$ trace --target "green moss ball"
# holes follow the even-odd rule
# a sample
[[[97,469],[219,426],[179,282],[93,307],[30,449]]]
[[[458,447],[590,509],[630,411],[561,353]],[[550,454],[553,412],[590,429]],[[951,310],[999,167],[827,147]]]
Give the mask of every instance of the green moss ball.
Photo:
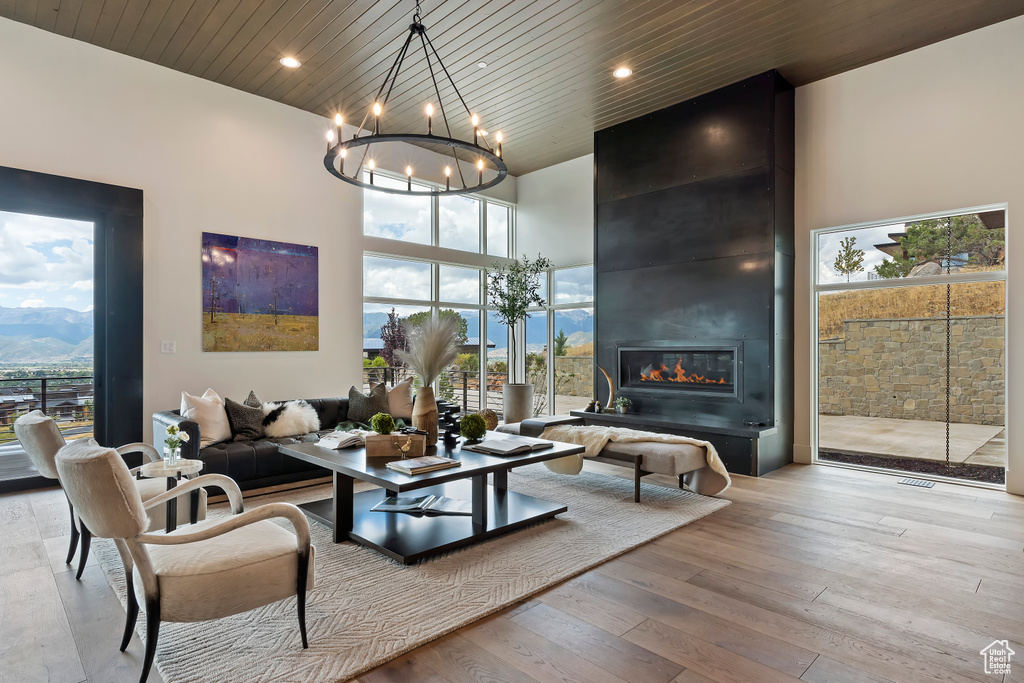
[[[471,414],[463,417],[460,423],[460,430],[462,435],[468,439],[474,440],[482,438],[485,436],[487,429],[486,421],[483,416],[475,414]]]
[[[395,422],[391,415],[383,412],[375,414],[371,419],[370,424],[371,428],[376,432],[383,435],[390,434],[396,427]]]

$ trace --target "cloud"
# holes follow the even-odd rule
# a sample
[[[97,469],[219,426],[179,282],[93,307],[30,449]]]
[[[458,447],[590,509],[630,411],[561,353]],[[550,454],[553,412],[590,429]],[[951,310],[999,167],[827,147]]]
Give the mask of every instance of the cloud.
[[[94,305],[90,304],[83,309],[83,312],[89,312],[94,310]]]
[[[92,280],[81,280],[74,282],[71,286],[71,288],[76,290],[83,291],[92,291],[94,287],[94,284]]]
[[[26,245],[41,244],[74,239],[86,236],[91,240],[93,235],[93,224],[89,222],[78,221],[66,219],[0,211],[0,233],[13,236],[19,242]]]
[[[46,301],[42,299],[27,299],[21,302],[19,308],[37,308],[46,307]]]
[[[25,284],[45,277],[46,267],[46,258],[44,254],[30,247],[15,235],[5,230],[0,230],[0,285],[16,285]]]

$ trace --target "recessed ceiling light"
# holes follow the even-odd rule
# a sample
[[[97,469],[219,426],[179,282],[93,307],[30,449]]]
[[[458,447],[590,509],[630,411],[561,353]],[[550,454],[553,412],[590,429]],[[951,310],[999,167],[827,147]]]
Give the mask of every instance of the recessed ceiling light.
[[[290,56],[288,57],[284,57],[279,60],[282,65],[288,68],[297,68],[301,66],[301,62],[295,58]]]
[[[483,69],[487,67],[487,63],[483,61],[481,61],[477,63],[478,68]]]
[[[612,72],[614,77],[619,78],[625,78],[632,75],[633,71],[627,67],[619,67]]]

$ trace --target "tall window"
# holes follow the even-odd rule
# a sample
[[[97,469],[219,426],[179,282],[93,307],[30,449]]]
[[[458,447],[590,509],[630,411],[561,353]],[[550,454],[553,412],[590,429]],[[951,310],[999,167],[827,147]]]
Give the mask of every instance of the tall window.
[[[535,414],[561,414],[586,407],[594,393],[594,270],[592,265],[551,270],[541,292],[547,303],[546,308],[533,311],[526,323],[527,372],[529,380],[534,384],[535,400]]]
[[[818,461],[909,471],[921,476],[940,476],[1002,485],[1006,463],[1005,432],[1005,209],[995,207],[954,214],[929,215],[895,222],[818,231],[815,236],[815,263],[817,457]]]
[[[461,195],[435,197],[427,196],[410,196],[365,190],[364,194],[363,231],[364,235],[440,247],[473,253],[485,253],[492,256],[507,257],[512,253],[512,238],[514,223],[514,208],[509,204],[484,197]],[[375,171],[374,185],[405,190],[408,179],[394,177],[383,171]],[[413,190],[428,190],[433,186],[427,182],[413,180]]]
[[[431,316],[455,319],[459,345],[457,359],[439,381],[438,396],[472,411],[488,406],[500,412],[502,387],[507,378],[508,340],[507,330],[493,321],[485,307],[483,289],[484,271],[469,258],[464,263],[452,262],[451,252],[444,252],[446,260],[400,258],[386,251],[363,254],[363,342],[364,386],[381,381],[391,383],[402,380],[409,372],[395,361],[394,349],[403,342],[395,329],[402,324],[415,326]],[[364,234],[472,253],[505,256],[512,252],[513,206],[478,196],[414,197],[364,191]],[[405,186],[406,180],[393,178],[378,171],[374,179],[375,184]]]

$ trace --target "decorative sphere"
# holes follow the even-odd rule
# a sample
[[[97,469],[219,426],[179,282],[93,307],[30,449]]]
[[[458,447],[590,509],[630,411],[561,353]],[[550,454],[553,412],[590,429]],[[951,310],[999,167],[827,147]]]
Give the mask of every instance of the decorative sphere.
[[[461,435],[471,440],[476,440],[485,436],[487,429],[487,424],[483,416],[476,414],[471,414],[462,418],[460,425]]]
[[[488,409],[484,409],[474,413],[484,418],[488,430],[492,431],[496,429],[498,425],[498,415],[494,410]]]
[[[376,413],[371,419],[370,424],[371,428],[376,432],[383,435],[390,434],[396,427],[394,420],[390,414],[384,413]]]

